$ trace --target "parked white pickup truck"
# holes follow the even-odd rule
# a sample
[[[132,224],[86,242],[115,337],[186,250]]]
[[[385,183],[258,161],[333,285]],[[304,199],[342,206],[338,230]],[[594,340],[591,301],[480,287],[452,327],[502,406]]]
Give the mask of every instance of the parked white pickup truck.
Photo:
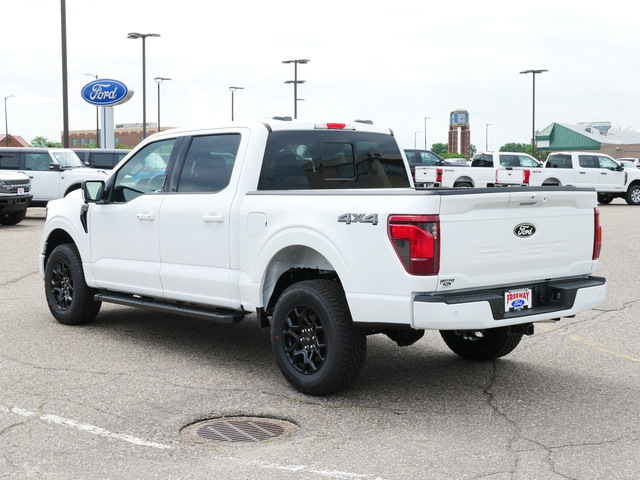
[[[540,163],[532,157],[524,153],[510,152],[484,152],[474,155],[470,167],[442,166],[416,166],[415,171],[415,181],[417,186],[432,187],[475,187],[527,185],[529,172],[533,168],[540,168]]]
[[[548,155],[543,169],[532,170],[530,177],[530,186],[547,185],[572,185],[593,188],[598,192],[598,202],[607,204],[617,197],[624,198],[629,205],[640,205],[640,169],[624,169],[622,165],[607,155],[599,153],[587,152],[556,152]]]
[[[50,313],[63,325],[92,322],[103,301],[234,324],[254,312],[259,326],[270,327],[273,354],[286,380],[301,392],[320,396],[349,386],[364,365],[367,335],[383,333],[402,346],[417,342],[427,330],[439,330],[446,344],[459,356],[477,360],[493,359],[510,353],[537,322],[559,320],[599,305],[605,297],[605,278],[594,276],[602,238],[594,191],[573,188],[433,189],[414,190],[405,158],[390,129],[363,123],[315,123],[269,120],[192,130],[173,130],[150,136],[103,181],[87,181],[82,190],[50,203],[40,248],[39,265]],[[169,159],[166,164],[149,161],[160,157]]]

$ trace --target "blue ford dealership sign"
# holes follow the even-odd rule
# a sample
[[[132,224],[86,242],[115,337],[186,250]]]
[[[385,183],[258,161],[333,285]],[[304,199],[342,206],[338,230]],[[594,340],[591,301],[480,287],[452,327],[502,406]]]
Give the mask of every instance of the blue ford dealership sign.
[[[124,103],[130,99],[134,92],[123,83],[119,81],[111,79],[100,79],[91,82],[84,86],[81,93],[84,100],[93,105],[105,107],[118,105]]]

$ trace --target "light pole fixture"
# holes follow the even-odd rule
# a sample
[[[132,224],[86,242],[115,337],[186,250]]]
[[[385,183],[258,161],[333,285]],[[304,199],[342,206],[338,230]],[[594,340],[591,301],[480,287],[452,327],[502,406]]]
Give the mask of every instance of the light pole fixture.
[[[535,158],[535,80],[536,74],[540,74],[549,71],[545,69],[539,69],[535,70],[530,68],[529,70],[521,71],[520,74],[526,74],[531,73],[533,78],[533,95],[532,118],[532,150],[531,155]]]
[[[6,133],[5,138],[7,148],[9,145],[9,139],[7,113],[7,99],[14,97],[15,99],[15,95],[10,95],[6,97],[4,97],[4,105],[5,123],[5,127]]]
[[[157,132],[160,132],[160,108],[161,104],[160,95],[160,84],[164,81],[170,81],[171,79],[172,78],[162,77],[155,77],[154,80],[157,84],[158,103],[157,112],[158,117],[157,126]]]
[[[298,80],[297,75],[297,68],[298,64],[306,64],[311,61],[307,59],[298,59],[294,60],[289,60],[281,62],[287,64],[294,63],[294,80],[290,80],[283,82],[287,84],[293,83],[294,87],[294,119],[297,119],[297,103],[299,100],[297,97],[297,85],[306,82],[303,80]]]
[[[100,148],[100,143],[99,122],[99,108],[96,104],[96,142],[97,148]],[[95,74],[86,73],[85,76],[91,76],[98,80],[98,76],[99,75]]]
[[[142,39],[142,80],[143,102],[143,141],[146,137],[146,72],[146,53],[145,42],[147,37],[160,37],[160,35],[152,33],[144,34],[133,32],[128,34],[127,39]]]
[[[424,117],[424,149],[427,150],[427,120],[432,118],[430,117]]]
[[[489,151],[488,146],[488,127],[492,125],[493,124],[486,124],[486,142],[485,151]]]
[[[414,149],[417,148],[417,134],[422,133],[422,131],[416,131],[418,132],[414,132]]]
[[[244,89],[244,87],[232,86],[229,89],[231,93],[231,120],[234,121],[234,93],[238,90]]]

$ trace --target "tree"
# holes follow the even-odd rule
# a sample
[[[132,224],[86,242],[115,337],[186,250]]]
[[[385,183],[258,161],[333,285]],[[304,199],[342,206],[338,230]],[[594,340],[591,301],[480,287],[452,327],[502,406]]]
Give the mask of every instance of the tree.
[[[531,144],[513,143],[508,143],[500,147],[499,151],[506,152],[515,152],[526,153],[531,154]]]
[[[49,148],[58,148],[62,147],[62,144],[58,142],[54,142],[42,136],[36,136],[30,143],[30,147]]]
[[[432,143],[431,151],[437,154],[437,155],[444,156],[448,151],[448,144],[444,143],[434,143],[433,145]]]

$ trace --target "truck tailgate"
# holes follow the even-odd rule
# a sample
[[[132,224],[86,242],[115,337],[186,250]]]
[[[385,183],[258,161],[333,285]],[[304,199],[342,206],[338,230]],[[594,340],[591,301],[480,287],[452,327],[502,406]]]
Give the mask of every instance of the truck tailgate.
[[[436,167],[415,167],[414,179],[416,184],[432,183],[436,182],[437,172]]]
[[[595,267],[593,257],[596,196],[594,191],[559,187],[551,188],[524,188],[517,188],[483,190],[483,195],[473,194],[474,190],[469,190],[469,194],[443,194],[441,198],[440,224],[441,246],[438,291],[456,290],[501,285],[515,285],[535,281],[589,275]]]

